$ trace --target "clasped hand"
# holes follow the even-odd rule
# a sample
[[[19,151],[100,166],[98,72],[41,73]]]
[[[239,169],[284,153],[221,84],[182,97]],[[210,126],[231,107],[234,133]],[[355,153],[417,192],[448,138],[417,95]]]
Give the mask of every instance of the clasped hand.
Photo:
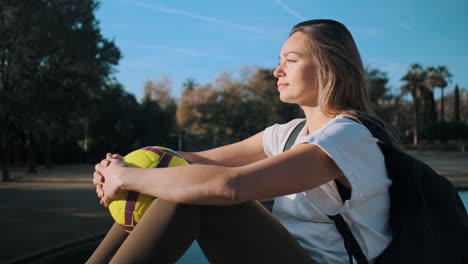
[[[121,171],[125,166],[122,155],[117,154],[113,154],[107,153],[106,158],[99,163],[95,165],[95,171],[93,174],[93,183],[96,187],[96,192],[99,198],[101,198],[100,203],[107,207],[111,199],[119,195],[122,190],[122,175]]]

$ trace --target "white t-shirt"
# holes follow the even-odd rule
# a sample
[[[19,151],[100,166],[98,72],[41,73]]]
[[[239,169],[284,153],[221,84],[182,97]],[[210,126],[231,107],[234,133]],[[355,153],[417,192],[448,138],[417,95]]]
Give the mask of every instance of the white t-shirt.
[[[389,209],[390,205],[388,188],[391,184],[391,180],[387,176],[383,155],[377,144],[377,139],[372,136],[365,126],[342,116],[337,117],[319,129],[308,135],[304,126],[294,145],[307,142],[318,146],[332,158],[347,178],[352,187],[351,198],[343,204],[334,181],[329,182],[318,187],[299,193],[287,195],[275,198],[273,213],[277,218],[292,234],[303,247],[308,251],[310,256],[319,263],[333,264],[350,262],[344,246],[342,237],[338,232],[333,221],[326,216],[341,213],[370,263],[387,247],[392,238],[389,223]],[[264,151],[268,157],[282,153],[284,147],[289,136],[298,123],[305,119],[295,119],[285,124],[276,124],[265,129],[263,139]],[[314,172],[310,171],[310,176],[314,177]]]

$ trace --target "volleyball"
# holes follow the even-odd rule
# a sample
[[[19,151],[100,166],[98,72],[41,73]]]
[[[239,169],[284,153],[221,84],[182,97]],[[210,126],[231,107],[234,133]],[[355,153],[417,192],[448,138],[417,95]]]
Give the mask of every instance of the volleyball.
[[[111,200],[108,208],[115,222],[122,226],[129,234],[140,220],[151,203],[156,198],[151,196],[132,191],[126,191]],[[150,146],[141,148],[130,153],[123,157],[123,161],[127,166],[137,168],[159,168],[180,166],[189,164],[189,162],[179,154],[170,149],[158,146]]]

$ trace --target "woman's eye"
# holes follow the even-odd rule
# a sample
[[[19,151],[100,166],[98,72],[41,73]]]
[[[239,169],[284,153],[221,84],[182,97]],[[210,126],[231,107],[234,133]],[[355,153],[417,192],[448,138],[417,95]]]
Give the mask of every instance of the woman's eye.
[[[287,62],[297,62],[294,60],[287,60]]]

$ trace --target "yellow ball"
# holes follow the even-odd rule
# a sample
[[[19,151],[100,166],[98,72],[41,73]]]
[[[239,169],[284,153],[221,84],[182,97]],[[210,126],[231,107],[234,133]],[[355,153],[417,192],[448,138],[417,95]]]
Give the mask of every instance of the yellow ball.
[[[123,193],[111,200],[108,208],[115,221],[123,227],[126,231],[130,233],[139,221],[155,197],[132,191],[124,192]],[[151,146],[136,150],[126,155],[123,159],[127,166],[137,168],[157,168],[181,166],[190,164],[189,162],[176,152],[167,148],[156,146]]]

